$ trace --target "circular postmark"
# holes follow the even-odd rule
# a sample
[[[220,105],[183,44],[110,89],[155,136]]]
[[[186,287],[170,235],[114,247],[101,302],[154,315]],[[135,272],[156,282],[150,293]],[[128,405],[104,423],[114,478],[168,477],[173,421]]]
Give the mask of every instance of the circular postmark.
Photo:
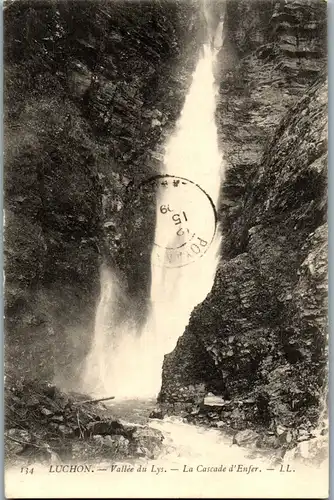
[[[199,185],[185,178],[166,174],[153,177],[141,184],[141,195],[151,199],[154,194],[155,208],[155,232],[152,255],[152,264],[165,267],[180,267],[190,264],[206,254],[214,238],[217,220],[215,207],[210,197]]]

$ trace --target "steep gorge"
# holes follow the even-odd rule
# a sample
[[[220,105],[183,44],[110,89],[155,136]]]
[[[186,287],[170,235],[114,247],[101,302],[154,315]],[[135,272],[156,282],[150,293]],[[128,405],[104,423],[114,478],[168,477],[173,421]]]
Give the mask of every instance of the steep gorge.
[[[10,3],[5,10],[5,107],[6,325],[7,371],[16,375],[54,378],[61,386],[81,375],[80,364],[90,348],[96,306],[100,291],[99,274],[101,262],[113,267],[120,293],[120,305],[139,325],[146,318],[150,281],[150,259],[155,219],[142,216],[130,202],[139,182],[161,171],[163,145],[178,119],[203,40],[203,22],[197,0],[134,2],[84,2],[78,11],[76,2],[34,2],[29,0]],[[174,351],[165,357],[159,401],[165,412],[187,416],[188,420],[215,425],[221,421],[234,429],[265,428],[268,445],[280,446],[278,427],[295,440],[302,435],[310,436],[319,416],[326,370],[327,287],[326,174],[326,2],[321,0],[254,1],[231,0],[213,2],[212,22],[215,27],[226,8],[222,46],[215,75],[220,86],[216,117],[220,146],[227,167],[218,214],[223,236],[221,260],[212,291],[195,310]],[[202,404],[208,391],[224,397],[224,407],[205,409]]]
[[[203,34],[200,9],[196,0],[185,1],[113,2],[103,1],[78,3],[74,1],[16,1],[7,4],[4,13],[5,41],[5,217],[6,322],[7,370],[24,375],[51,378],[56,374],[61,384],[80,374],[79,366],[90,346],[96,305],[99,295],[99,269],[102,262],[115,268],[124,299],[123,307],[130,311],[139,323],[145,316],[150,276],[150,253],[154,231],[154,220],[144,221],[147,238],[143,239],[142,213],[134,212],[127,200],[140,181],[160,171],[162,144],[178,117],[188,88]]]
[[[325,75],[326,67],[326,3],[321,1],[251,2],[232,0],[226,4],[225,42],[220,54],[217,75],[221,83],[217,113],[220,141],[227,166],[227,172],[221,198],[219,218],[222,224],[223,244],[221,261],[211,293],[193,312],[188,326],[173,352],[165,356],[162,387],[159,398],[161,407],[169,413],[180,413],[190,421],[206,423],[215,426],[223,423],[235,429],[265,429],[269,432],[263,439],[270,445],[281,446],[280,434],[290,442],[310,436],[318,421],[323,404],[323,392],[326,382],[327,310],[327,233],[326,218],[327,180],[327,91]],[[220,395],[225,402],[222,406],[203,407],[204,397],[209,392]]]

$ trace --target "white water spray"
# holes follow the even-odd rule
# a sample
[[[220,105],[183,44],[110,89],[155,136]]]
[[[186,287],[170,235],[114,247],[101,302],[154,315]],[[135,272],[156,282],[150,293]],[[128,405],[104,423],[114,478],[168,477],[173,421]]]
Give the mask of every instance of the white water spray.
[[[203,301],[212,288],[217,265],[220,240],[219,228],[217,228],[213,241],[204,256],[183,267],[166,267],[163,261],[167,259],[167,251],[162,257],[162,265],[156,266],[156,246],[152,249],[151,280],[151,310],[146,324],[140,336],[130,324],[115,325],[112,318],[113,302],[115,298],[115,286],[112,282],[112,278],[106,270],[101,274],[102,282],[101,298],[97,309],[94,346],[87,360],[84,386],[96,394],[110,394],[123,398],[141,398],[156,397],[161,385],[161,374],[164,355],[172,350],[188,323],[192,311],[196,305]],[[164,174],[185,178],[196,184],[207,193],[217,208],[223,171],[221,155],[218,147],[217,128],[215,123],[216,89],[214,78],[214,64],[222,37],[216,34],[213,44],[204,45],[193,78],[176,131],[166,146],[164,161]],[[158,193],[155,240],[166,236],[158,212],[166,194]],[[208,224],[206,211],[199,206],[196,212],[196,227],[203,228]],[[194,211],[195,201],[190,199],[184,201],[189,209]],[[118,344],[111,342],[111,338],[118,339]],[[217,32],[223,29],[220,23]],[[167,201],[171,204],[171,197]]]

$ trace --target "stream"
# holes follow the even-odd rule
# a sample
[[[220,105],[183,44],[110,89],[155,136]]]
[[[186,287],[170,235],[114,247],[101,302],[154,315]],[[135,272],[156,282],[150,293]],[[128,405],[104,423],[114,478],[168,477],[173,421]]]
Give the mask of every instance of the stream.
[[[318,498],[319,485],[323,485],[325,492],[328,479],[328,463],[318,468],[311,464],[296,463],[289,458],[278,463],[274,449],[266,452],[238,446],[233,441],[232,436],[220,430],[186,423],[176,417],[167,417],[162,420],[149,419],[149,414],[156,405],[155,399],[135,399],[123,400],[117,399],[104,405],[107,413],[124,423],[149,426],[162,432],[164,436],[163,446],[160,453],[155,459],[141,458],[112,461],[104,460],[93,463],[76,462],[71,472],[71,464],[62,464],[67,470],[61,473],[49,473],[55,470],[55,465],[33,464],[22,469],[34,472],[22,473],[19,468],[13,468],[10,474],[6,473],[6,487],[8,491],[24,491],[25,498],[127,498],[308,498]]]
[[[234,442],[232,433],[228,434],[218,429],[186,423],[179,417],[166,417],[162,419],[150,419],[149,415],[156,406],[156,399],[130,399],[126,400],[115,400],[107,404],[113,415],[124,423],[133,423],[137,425],[147,425],[162,432],[164,436],[163,447],[160,455],[154,461],[146,458],[124,461],[128,466],[134,468],[132,480],[125,483],[122,479],[127,475],[114,469],[113,476],[119,483],[121,496],[132,496],[153,497],[160,494],[178,497],[248,497],[252,495],[263,499],[270,492],[273,497],[285,496],[295,488],[303,495],[310,496],[318,481],[325,480],[326,467],[315,468],[298,462],[291,461],[288,454],[286,459],[280,457],[280,450],[261,450],[239,446]],[[122,465],[120,461],[116,466],[121,470]]]
[[[173,352],[178,341],[185,331],[195,308],[204,301],[212,289],[221,257],[221,246],[224,236],[220,221],[220,211],[227,166],[216,123],[216,113],[219,96],[217,76],[220,60],[218,56],[224,45],[224,14],[215,23],[210,16],[209,2],[203,0],[207,37],[198,52],[198,57],[180,116],[171,135],[166,139],[164,154],[156,176],[144,181],[138,191],[148,192],[145,209],[152,197],[155,211],[155,224],[150,263],[150,289],[145,296],[149,305],[143,324],[133,317],[125,296],[129,292],[118,279],[118,270],[112,268],[110,256],[105,254],[100,276],[100,294],[96,305],[94,329],[90,350],[84,362],[78,391],[94,399],[113,396],[114,400],[103,403],[103,415],[126,426],[145,427],[147,442],[153,443],[153,452],[141,446],[138,428],[122,433],[112,436],[105,432],[108,438],[117,436],[125,442],[123,453],[119,453],[119,441],[114,441],[101,460],[91,453],[84,437],[94,440],[100,433],[82,432],[76,406],[74,419],[81,448],[87,453],[71,472],[69,463],[58,464],[62,470],[51,469],[56,459],[48,443],[48,464],[33,464],[15,469],[7,480],[7,491],[25,491],[25,498],[42,498],[51,495],[55,498],[214,498],[319,497],[319,485],[328,482],[326,462],[316,466],[310,459],[316,439],[310,444],[282,436],[274,419],[271,434],[276,433],[276,449],[257,448],[255,442],[259,435],[252,439],[236,440],[236,430],[230,430],[221,422],[221,428],[189,423],[180,416],[169,416],[159,419],[150,417],[157,404],[157,396],[162,386],[162,373],[168,379],[164,363],[165,355]],[[176,381],[164,400],[172,404],[178,402],[178,390],[186,392],[191,385],[184,381],[182,364],[181,376],[176,370]],[[63,428],[59,439],[65,441],[65,426],[52,421],[53,431]],[[57,418],[54,412],[42,407],[43,422],[50,422],[44,417]],[[217,358],[212,356],[222,381],[225,376]],[[295,442],[300,455],[284,451]],[[152,437],[152,429],[160,431],[164,438],[160,449],[160,433]],[[206,321],[203,327],[215,329],[215,322]],[[107,89],[115,85],[115,96],[118,82],[109,81]],[[89,98],[99,111],[100,101]],[[41,445],[29,441],[29,446],[39,449]],[[86,77],[82,75],[77,77],[80,86]],[[94,86],[92,78],[86,97]],[[62,414],[57,421],[67,423]],[[127,457],[116,461],[115,456]],[[242,292],[236,298],[243,300]],[[167,383],[173,384],[173,376]]]

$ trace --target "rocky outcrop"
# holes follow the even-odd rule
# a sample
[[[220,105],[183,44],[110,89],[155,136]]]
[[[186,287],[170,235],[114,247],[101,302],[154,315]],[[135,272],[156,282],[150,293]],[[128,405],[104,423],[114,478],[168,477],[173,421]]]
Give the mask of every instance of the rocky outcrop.
[[[303,97],[309,86],[324,69],[326,61],[326,2],[321,0],[302,2],[291,0],[284,2],[245,2],[241,0],[232,0],[227,2],[224,28],[225,32],[225,42],[220,52],[217,75],[220,86],[216,117],[220,136],[221,149],[226,160],[225,179],[221,195],[220,218],[224,227],[224,256],[233,256],[243,251],[236,222],[241,215],[246,187],[256,173],[265,148],[271,141],[277,128],[286,112]]]
[[[215,425],[222,421],[238,431],[255,427],[269,431],[267,440],[290,446],[303,435],[307,440],[318,424],[326,376],[327,314],[327,237],[326,214],[327,187],[327,88],[324,76],[320,76],[325,64],[323,26],[326,10],[322,2],[305,2],[301,5],[293,1],[283,3],[268,3],[260,15],[246,7],[242,1],[228,2],[225,53],[221,51],[219,72],[229,69],[221,84],[217,114],[221,144],[226,164],[226,176],[222,192],[219,217],[223,228],[223,245],[222,256],[211,293],[192,313],[189,324],[174,351],[165,357],[162,387],[159,397],[160,405],[169,412],[185,412],[189,421],[200,421]],[[282,40],[287,33],[305,33],[304,54],[296,52],[291,59],[302,62],[296,66],[282,64],[288,57]],[[204,404],[204,395],[209,392],[222,396],[223,404],[208,408]],[[304,70],[311,60],[314,64],[312,73]],[[265,30],[261,16],[267,16],[268,22]],[[236,18],[241,18],[242,22],[237,27]],[[308,54],[308,47],[314,47],[312,54]],[[231,24],[232,10],[236,17]]]
[[[109,408],[99,401],[92,400],[83,395],[62,392],[55,386],[46,382],[39,382],[35,380],[16,381],[7,380],[5,395],[6,409],[5,435],[6,439],[5,448],[6,460],[12,465],[40,462],[44,463],[59,464],[74,460],[91,462],[91,460],[110,462],[130,458],[144,458],[156,459],[161,452],[164,438],[160,431],[143,425],[139,426],[132,424],[122,423],[113,416]]]
[[[99,267],[102,260],[113,265],[133,306],[128,309],[137,321],[145,312],[146,293],[149,281],[149,251],[153,235],[154,219],[146,226],[147,239],[139,245],[138,234],[133,229],[142,215],[125,210],[127,188],[157,172],[161,158],[161,146],[179,114],[195,62],[200,37],[198,5],[196,1],[176,1],[171,9],[169,2],[154,1],[146,3],[105,1],[77,3],[51,0],[47,2],[20,1],[8,3],[4,12],[5,42],[5,128],[6,294],[7,366],[30,374],[51,377],[56,367],[64,380],[70,379],[89,347],[99,289]]]
[[[268,149],[257,175],[246,192],[244,216],[240,222],[240,233],[245,235],[244,252],[227,261],[222,261],[218,269],[213,289],[204,302],[195,309],[184,334],[173,353],[166,355],[160,399],[161,403],[172,403],[186,400],[190,402],[189,385],[204,383],[206,391],[222,394],[229,404],[220,411],[220,419],[225,420],[237,429],[243,429],[254,424],[271,428],[279,424],[288,427],[305,424],[316,427],[326,375],[327,313],[327,276],[326,175],[327,171],[326,146],[326,84],[320,82],[315,84],[304,99],[289,112]],[[215,376],[212,384],[212,369],[198,373],[199,366],[207,364],[211,366],[213,360]]]

